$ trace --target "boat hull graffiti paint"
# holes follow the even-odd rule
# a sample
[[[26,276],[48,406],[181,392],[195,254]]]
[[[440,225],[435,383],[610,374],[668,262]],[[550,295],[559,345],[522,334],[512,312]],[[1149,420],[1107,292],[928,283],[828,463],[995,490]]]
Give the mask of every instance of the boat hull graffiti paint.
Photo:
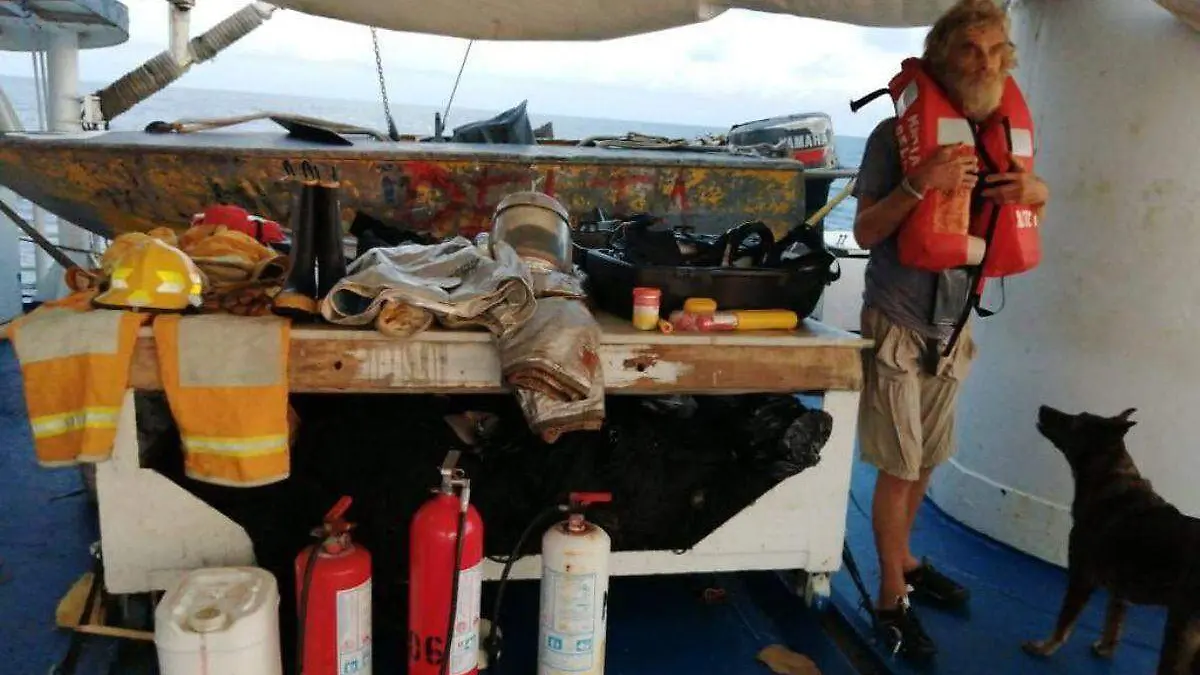
[[[135,132],[107,132],[102,134],[60,137],[11,134],[0,136],[0,183],[44,208],[95,233],[110,236],[162,226],[186,229],[193,215],[212,203],[229,203],[286,224],[292,204],[283,164],[308,161],[326,171],[335,168],[342,181],[343,221],[348,224],[357,211],[439,237],[456,234],[470,236],[488,229],[494,206],[510,192],[533,189],[549,192],[564,204],[575,221],[599,208],[612,215],[648,212],[665,217],[670,224],[693,226],[699,231],[721,231],[749,220],[761,220],[780,234],[805,217],[804,173],[801,163],[715,153],[617,150],[571,146],[517,146],[370,142],[334,147],[293,140],[277,134],[222,134],[158,135]]]

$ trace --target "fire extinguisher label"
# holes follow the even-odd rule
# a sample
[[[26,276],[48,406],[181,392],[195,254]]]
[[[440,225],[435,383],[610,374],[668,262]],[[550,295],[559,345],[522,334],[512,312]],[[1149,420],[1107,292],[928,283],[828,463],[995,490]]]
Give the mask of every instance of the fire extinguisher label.
[[[555,570],[544,569],[541,585],[542,594],[540,624],[543,644],[540,649],[542,664],[554,669],[571,672],[586,671],[593,667],[596,649],[595,640],[597,605],[595,574],[564,574]]]
[[[337,607],[338,675],[370,675],[372,671],[372,630],[371,580],[369,579],[357,587],[338,591],[336,601]]]
[[[461,675],[471,671],[477,667],[478,661],[480,611],[481,593],[483,573],[483,560],[474,566],[461,571],[459,575],[459,584],[454,631],[454,641],[449,670],[452,675]]]

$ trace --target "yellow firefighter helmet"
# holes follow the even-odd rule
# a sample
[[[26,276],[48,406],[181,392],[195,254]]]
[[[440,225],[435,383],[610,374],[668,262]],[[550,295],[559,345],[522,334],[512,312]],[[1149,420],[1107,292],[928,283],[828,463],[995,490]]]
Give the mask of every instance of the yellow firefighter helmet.
[[[201,306],[204,285],[202,275],[193,261],[182,251],[158,239],[149,237],[129,247],[113,260],[108,289],[93,300],[93,304],[106,308],[156,311],[179,311]]]

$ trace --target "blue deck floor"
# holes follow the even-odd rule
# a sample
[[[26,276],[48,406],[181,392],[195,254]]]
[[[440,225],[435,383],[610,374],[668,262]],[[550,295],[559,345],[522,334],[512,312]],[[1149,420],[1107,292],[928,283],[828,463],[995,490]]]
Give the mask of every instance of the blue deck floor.
[[[1166,612],[1159,608],[1131,607],[1120,645],[1112,662],[1095,658],[1090,650],[1101,629],[1107,593],[1099,592],[1092,598],[1068,643],[1048,661],[1026,655],[1020,646],[1025,639],[1047,637],[1054,625],[1065,587],[1066,572],[963,527],[927,500],[918,516],[913,539],[914,555],[928,557],[935,566],[971,588],[970,612],[962,617],[917,605],[918,616],[940,649],[934,664],[922,669],[907,667],[889,658],[887,665],[895,674],[934,673],[945,675],[996,674],[1114,675],[1154,673]],[[873,596],[877,592],[879,576],[869,517],[875,470],[861,463],[855,467],[847,531],[850,547],[867,587]],[[844,569],[834,580],[834,604],[864,634],[869,634],[867,614],[860,610],[860,596]],[[877,643],[871,646],[882,655]]]
[[[612,581],[606,674],[613,675],[655,675],[704,673],[738,675],[763,675],[771,671],[756,661],[756,653],[770,644],[780,643],[812,659],[825,675],[852,675],[857,672],[824,634],[813,613],[804,612],[796,601],[777,602],[784,589],[778,577],[771,573],[718,575],[713,579],[725,592],[725,600],[710,604],[699,600],[704,585],[698,577],[659,577],[617,578]],[[538,607],[538,583],[522,582],[510,588],[505,603],[512,602],[512,611],[504,612],[507,630],[522,626],[532,627],[532,640],[525,634],[518,645],[506,644],[506,659],[498,675],[536,673],[535,650]]]
[[[56,655],[64,654],[68,641],[65,633],[54,628],[55,607],[63,594],[78,577],[89,569],[88,546],[99,538],[83,495],[73,494],[84,486],[77,470],[39,470],[34,461],[19,372],[9,344],[0,341],[0,674],[29,675],[46,673]],[[86,666],[100,663],[95,652],[83,661]]]
[[[856,672],[827,630],[830,622],[785,593],[779,578],[770,572],[702,577],[617,578],[612,585],[607,671],[613,675],[696,673],[764,675],[770,671],[754,659],[758,650],[779,642],[814,659],[825,675],[849,675]],[[952,617],[925,610],[921,617],[943,650],[932,672],[959,675],[1152,673],[1164,616],[1160,611],[1135,608],[1129,615],[1124,641],[1113,663],[1096,661],[1087,650],[1100,625],[1103,597],[1094,598],[1072,642],[1047,663],[1025,656],[1018,646],[1023,638],[1043,635],[1051,627],[1065,582],[1062,571],[990,541],[959,526],[928,505],[917,522],[917,549],[972,586],[974,612],[970,618]],[[0,343],[0,638],[0,675],[35,675],[43,673],[65,653],[68,637],[54,627],[54,609],[61,595],[89,566],[87,550],[98,534],[82,496],[65,496],[83,487],[76,470],[42,470],[34,464],[17,368],[8,343]],[[537,583],[521,582],[511,586],[505,612],[506,654],[500,674],[531,672],[536,635]],[[849,541],[870,589],[877,579],[868,518],[873,473],[862,466],[856,467],[848,525]],[[866,634],[866,616],[856,610],[858,598],[845,571],[835,577],[833,609],[848,618],[850,626]],[[78,674],[103,674],[114,651],[111,641],[90,638]],[[726,601],[712,604],[701,601],[698,592],[713,582],[726,590]],[[892,661],[884,661],[893,673],[916,672]]]

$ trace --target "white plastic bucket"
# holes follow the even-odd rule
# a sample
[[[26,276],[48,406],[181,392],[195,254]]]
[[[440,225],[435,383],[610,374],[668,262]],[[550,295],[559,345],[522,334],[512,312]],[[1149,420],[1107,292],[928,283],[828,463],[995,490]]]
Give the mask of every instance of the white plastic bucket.
[[[268,571],[252,567],[230,567],[194,570],[187,573],[172,587],[167,589],[155,612],[155,639],[161,675],[282,675],[278,622],[279,594],[276,580]]]

